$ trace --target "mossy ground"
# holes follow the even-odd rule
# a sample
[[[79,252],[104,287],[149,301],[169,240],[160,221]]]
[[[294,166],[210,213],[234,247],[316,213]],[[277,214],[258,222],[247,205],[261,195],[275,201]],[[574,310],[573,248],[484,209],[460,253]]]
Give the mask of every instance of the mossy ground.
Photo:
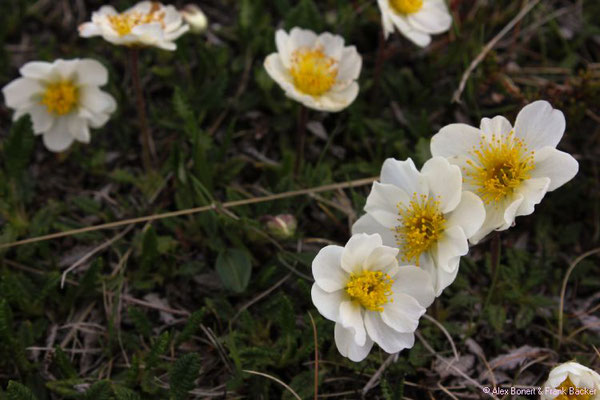
[[[581,171],[573,181],[545,198],[532,216],[518,218],[516,226],[503,234],[499,268],[492,268],[489,240],[475,247],[462,261],[458,278],[427,313],[448,331],[461,357],[454,365],[474,380],[470,381],[438,358],[453,359],[451,342],[434,322],[422,319],[419,330],[423,339],[382,370],[366,399],[431,399],[484,397],[475,384],[540,386],[555,363],[574,359],[599,370],[599,279],[597,254],[581,259],[566,284],[562,341],[558,327],[561,285],[572,260],[600,246],[599,160],[600,156],[600,2],[544,0],[501,40],[470,77],[459,105],[450,101],[464,71],[480,51],[518,12],[523,1],[451,1],[454,27],[423,51],[396,34],[388,42],[378,84],[375,69],[381,20],[375,1],[297,0],[207,0],[200,3],[212,23],[208,34],[182,36],[174,53],[147,48],[141,52],[141,66],[158,160],[154,173],[143,171],[127,50],[96,39],[79,39],[76,29],[103,1],[3,0],[0,18],[0,85],[18,77],[18,68],[27,61],[82,57],[98,58],[111,72],[107,90],[118,100],[119,110],[104,128],[93,131],[91,145],[76,145],[64,155],[51,154],[31,132],[28,119],[12,124],[10,110],[0,106],[0,243],[144,215],[376,176],[385,157],[412,158],[420,166],[429,156],[429,139],[441,126],[458,121],[477,125],[482,117],[503,114],[512,120],[523,104],[544,98],[566,113],[567,131],[559,147],[577,157]],[[291,395],[274,381],[242,371],[267,373],[290,385],[304,399],[313,398],[314,341],[309,312],[315,319],[318,337],[320,398],[357,398],[388,356],[377,348],[360,364],[341,358],[333,342],[333,324],[320,316],[310,302],[311,262],[319,248],[330,243],[344,243],[369,191],[365,186],[95,232],[3,250],[0,265],[0,399],[26,399],[29,391],[38,399],[209,399],[291,399]],[[287,99],[262,68],[263,58],[274,50],[274,30],[296,26],[342,34],[364,57],[360,96],[350,108],[336,115],[310,112],[305,162],[294,177],[297,104]],[[299,220],[296,235],[286,241],[270,235],[261,216],[291,213]],[[63,289],[60,285],[61,272],[76,264]],[[132,5],[127,1],[113,1],[118,10]]]

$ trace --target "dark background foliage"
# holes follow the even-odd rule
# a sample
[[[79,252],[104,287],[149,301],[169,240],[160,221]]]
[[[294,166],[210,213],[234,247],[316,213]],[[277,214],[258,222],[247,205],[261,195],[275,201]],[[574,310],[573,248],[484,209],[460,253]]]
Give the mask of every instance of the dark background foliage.
[[[383,159],[412,157],[419,166],[429,157],[429,139],[443,125],[457,121],[478,125],[481,117],[502,114],[512,119],[524,104],[544,98],[566,113],[567,132],[559,147],[577,157],[581,170],[574,180],[545,199],[532,216],[517,218],[517,226],[501,235],[502,249],[499,268],[492,268],[488,241],[476,246],[462,261],[458,279],[427,312],[449,332],[460,356],[450,369],[440,359],[453,360],[451,343],[435,323],[422,319],[419,330],[423,339],[380,372],[366,399],[434,399],[483,397],[481,390],[455,368],[482,384],[540,386],[553,364],[574,359],[599,370],[599,275],[596,255],[582,259],[568,279],[562,340],[558,329],[560,289],[570,262],[599,245],[600,2],[593,1],[544,0],[503,38],[470,78],[459,105],[450,101],[463,72],[487,42],[517,14],[525,1],[450,1],[455,23],[449,33],[435,37],[431,46],[421,50],[396,34],[389,40],[377,89],[374,68],[380,33],[380,15],[374,0],[209,0],[199,3],[212,22],[208,34],[182,36],[174,53],[151,49],[141,51],[143,78],[159,160],[155,173],[143,172],[127,52],[100,39],[79,39],[75,28],[104,2],[81,0],[2,0],[0,17],[0,85],[17,78],[19,66],[28,61],[81,57],[98,58],[110,71],[108,90],[118,100],[119,110],[104,128],[93,131],[91,145],[77,145],[61,156],[48,152],[32,134],[28,117],[12,124],[10,110],[0,105],[0,243],[133,217],[378,175]],[[304,399],[313,398],[314,344],[309,312],[315,318],[320,356],[319,389],[322,398],[361,398],[363,389],[389,356],[376,347],[364,363],[351,363],[338,354],[333,341],[333,324],[320,316],[310,302],[310,262],[321,246],[345,242],[368,193],[368,186],[171,219],[121,229],[94,232],[3,250],[0,265],[0,399],[266,399],[293,398],[278,383],[243,371],[265,372],[289,384]],[[274,30],[295,26],[340,33],[364,55],[360,94],[355,104],[337,115],[310,112],[305,164],[297,176],[293,175],[297,105],[287,98],[261,67],[264,57],[274,50]],[[293,213],[299,226],[294,237],[282,240],[266,228],[261,216]],[[61,272],[76,264],[63,289],[60,285]],[[133,5],[128,1],[114,1],[118,10]]]

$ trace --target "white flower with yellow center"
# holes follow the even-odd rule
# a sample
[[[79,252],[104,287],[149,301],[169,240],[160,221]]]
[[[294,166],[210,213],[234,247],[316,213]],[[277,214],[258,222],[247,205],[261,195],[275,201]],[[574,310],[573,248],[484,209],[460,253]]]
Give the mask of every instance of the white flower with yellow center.
[[[354,46],[345,47],[343,38],[329,33],[324,33],[318,36],[314,32],[294,27],[289,34],[282,30],[277,31],[276,36],[277,53],[270,54],[264,61],[264,65],[267,72],[283,89],[287,96],[310,108],[323,111],[336,112],[348,107],[357,97],[359,90],[357,81],[362,65],[362,59]]]
[[[565,129],[565,119],[562,112],[555,109],[546,101],[536,101],[523,108],[518,114],[514,128],[506,118],[498,115],[492,119],[483,118],[479,129],[463,124],[451,124],[441,129],[431,140],[431,151],[434,156],[446,157],[450,163],[460,166],[463,174],[463,183],[466,189],[474,192],[484,201],[486,209],[486,219],[480,230],[471,238],[471,242],[475,243],[494,230],[507,230],[514,222],[516,217],[533,213],[535,205],[541,202],[546,192],[555,190],[573,178],[578,170],[578,162],[570,155],[556,149]]]
[[[394,31],[394,27],[410,40],[419,46],[424,47],[428,45],[431,41],[431,34],[438,34],[449,30],[452,23],[452,19],[448,9],[444,0],[378,0],[379,7],[382,14],[382,20],[386,39]]]
[[[43,135],[43,142],[50,151],[59,152],[66,150],[74,141],[90,143],[90,127],[98,128],[104,125],[116,108],[116,103],[113,97],[98,88],[108,83],[108,72],[103,65],[92,59],[59,60],[52,62],[29,62],[20,69],[21,77],[11,82],[2,89],[7,106],[15,110],[14,121],[29,113],[32,120],[34,133]]]
[[[548,379],[542,388],[541,399],[544,400],[600,400],[600,375],[594,371],[576,362],[568,362],[559,365],[551,370]]]
[[[445,158],[435,157],[426,162],[421,171],[417,170],[412,160],[400,161],[390,158],[384,162],[381,173],[380,182],[375,182],[365,205],[366,214],[355,223],[352,229],[353,233],[377,233],[382,236],[384,245],[397,247],[400,251],[399,256],[401,262],[416,265],[430,273],[436,296],[440,295],[444,289],[454,281],[458,272],[460,257],[468,253],[468,240],[481,226],[486,215],[482,201],[473,193],[462,190],[462,179],[460,169],[456,166],[450,165]]]
[[[351,237],[345,247],[331,245],[322,249],[315,258],[312,264],[312,270],[315,282],[312,288],[312,299],[315,306],[324,317],[335,322],[335,341],[338,349],[342,355],[356,362],[363,360],[368,354],[375,341],[387,353],[396,353],[403,349],[412,347],[414,343],[414,334],[420,318],[434,299],[431,280],[427,273],[414,266],[398,266],[397,259],[398,249],[384,246],[379,235],[358,234]]]
[[[79,36],[86,37],[102,36],[108,42],[119,45],[134,46],[153,46],[167,50],[176,50],[175,40],[188,31],[189,26],[184,23],[182,15],[175,7],[170,5],[166,6],[158,2],[144,1],[119,14],[112,6],[105,5],[92,14],[91,22],[85,23],[79,26]]]

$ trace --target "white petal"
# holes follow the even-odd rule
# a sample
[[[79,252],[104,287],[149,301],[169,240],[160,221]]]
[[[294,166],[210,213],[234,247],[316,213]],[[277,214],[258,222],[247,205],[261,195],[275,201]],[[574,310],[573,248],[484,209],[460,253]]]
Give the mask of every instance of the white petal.
[[[265,58],[264,65],[265,69],[271,78],[276,81],[280,85],[285,85],[284,89],[293,87],[290,82],[291,78],[288,71],[284,65],[282,61],[282,57],[277,53],[273,53]]]
[[[14,80],[4,87],[2,90],[5,100],[6,105],[11,108],[15,109],[29,106],[36,101],[36,96],[39,97],[43,91],[43,89],[39,82],[35,80],[27,78],[19,78]]]
[[[382,349],[388,353],[396,353],[407,348],[411,348],[414,344],[414,333],[402,333],[397,331],[390,327],[383,321],[379,312],[366,312],[364,321],[368,334]]]
[[[515,135],[523,139],[530,149],[537,150],[547,146],[556,147],[563,135],[566,124],[563,113],[559,110],[555,109],[546,101],[536,101],[524,107],[519,113],[516,119],[515,126]]]
[[[296,27],[290,31],[290,35],[291,47],[295,50],[302,48],[307,48],[312,49],[317,41],[317,35],[313,31]]]
[[[482,137],[481,131],[471,126],[464,124],[451,124],[444,127],[436,134],[431,138],[431,152],[433,156],[439,156],[449,158],[465,155],[475,147],[478,147]]]
[[[447,216],[447,226],[461,226],[466,237],[469,238],[475,234],[481,227],[485,219],[486,213],[484,205],[481,199],[476,195],[471,192],[466,191],[462,192],[461,200],[457,207]]]
[[[81,106],[92,113],[113,113],[116,109],[116,101],[112,96],[95,86],[84,86],[80,88],[80,98]]]
[[[101,35],[102,34],[102,30],[100,28],[96,23],[92,22],[87,22],[82,24],[78,26],[79,35],[82,37],[87,38]]]
[[[358,96],[359,90],[359,85],[355,82],[351,82],[347,87],[340,91],[335,85],[333,89],[319,97],[315,97],[309,96],[311,100],[303,103],[307,107],[321,111],[334,112],[340,112],[352,104]]]
[[[401,266],[394,278],[394,283],[392,289],[395,293],[403,293],[416,299],[420,305],[426,308],[431,305],[435,298],[432,281],[430,274],[418,267],[412,266]]]
[[[387,228],[380,224],[369,214],[366,214],[361,217],[353,224],[352,229],[352,234],[364,233],[369,234],[378,234],[381,236],[383,245],[393,247],[397,245],[395,236],[395,232],[393,229]]]
[[[420,317],[425,313],[426,309],[414,298],[406,294],[394,292],[393,301],[384,305],[384,309],[381,313],[382,320],[390,327],[399,332],[409,333],[415,331],[418,326]]]
[[[397,160],[392,158],[389,158],[384,161],[381,171],[381,184],[390,184],[402,189],[409,197],[416,194],[417,196],[429,194],[429,188],[426,180],[417,169],[411,157],[404,161]]]
[[[314,46],[318,49],[322,49],[323,53],[328,56],[339,62],[341,60],[344,47],[344,40],[341,36],[332,34],[328,32],[325,32],[318,36]]]
[[[341,261],[344,248],[340,246],[330,245],[320,250],[319,252],[312,262],[312,273],[317,284],[324,290],[328,292],[333,292],[341,289],[345,287],[349,278],[348,274],[341,268]]]
[[[95,60],[91,59],[84,59],[78,61],[75,67],[75,71],[77,75],[78,79],[78,83],[81,85],[94,85],[101,86],[105,85],[108,81],[108,71],[102,64]]]
[[[53,66],[53,72],[62,80],[73,80],[76,76],[76,69],[78,64],[80,60],[76,59],[70,60],[59,59],[54,61]]]
[[[392,247],[384,246],[376,247],[367,258],[364,267],[366,269],[374,271],[382,271],[386,273],[393,268],[397,267],[397,257],[399,249]]]
[[[29,113],[31,117],[33,125],[33,129],[35,134],[39,134],[47,131],[52,128],[55,121],[55,117],[47,111],[46,107],[39,104],[35,104],[29,108]]]
[[[327,292],[320,288],[316,282],[312,287],[311,292],[311,296],[313,303],[321,315],[330,320],[335,321],[339,321],[339,314],[341,303],[348,300],[348,297],[342,289],[331,293]]]
[[[53,64],[48,62],[36,61],[25,63],[20,69],[19,72],[23,77],[30,78],[36,80],[47,80],[52,73],[53,68]]]
[[[431,37],[428,33],[417,30],[412,26],[408,23],[407,19],[403,16],[401,16],[392,11],[388,15],[398,30],[402,34],[414,43],[421,47],[425,47],[431,43]]]
[[[395,228],[398,224],[398,205],[404,206],[409,203],[410,199],[409,195],[403,190],[394,185],[375,182],[367,199],[364,209],[368,213],[379,223],[388,228]]]
[[[470,244],[476,244],[480,241],[486,236],[493,231],[505,224],[504,217],[504,206],[501,204],[497,204],[492,203],[485,206],[486,214],[485,219],[480,229],[474,234],[469,238]]]
[[[460,257],[457,257],[450,262],[449,267],[450,272],[440,269],[437,270],[437,274],[435,282],[436,296],[439,296],[444,292],[442,291],[453,283],[457,276],[459,271]]]
[[[445,158],[439,157],[433,157],[425,163],[421,171],[422,176],[426,179],[431,193],[435,196],[435,200],[439,201],[442,213],[447,213],[455,209],[461,200],[462,184],[462,175],[459,167],[450,164]]]
[[[408,15],[406,18],[408,22],[414,29],[414,30],[426,33],[433,34],[441,33],[449,30],[452,23],[452,19],[450,14],[445,5],[445,4],[440,8],[440,2],[433,2],[429,1],[423,3],[422,9],[418,12]]]
[[[380,236],[378,235],[357,234],[352,236],[347,243],[343,250],[341,258],[341,265],[344,270],[349,273],[355,273],[363,271],[365,265],[369,257],[375,248],[382,246],[382,241]]]
[[[435,257],[436,265],[438,269],[442,269],[449,272],[453,272],[454,266],[457,264],[455,260],[468,253],[469,248],[467,239],[461,227],[457,226],[453,226],[446,229],[437,244],[437,250]]]
[[[67,118],[63,117],[57,119],[56,122],[51,129],[43,134],[43,140],[44,144],[48,150],[55,152],[61,152],[65,150],[73,143],[74,139],[70,133],[67,124]]]
[[[67,123],[68,129],[71,135],[77,140],[83,143],[89,143],[91,138],[88,124],[86,120],[82,118],[75,116],[69,116],[67,119]]]
[[[362,58],[357,51],[355,46],[350,46],[343,49],[342,57],[340,61],[339,66],[337,77],[338,81],[346,82],[350,82],[358,79],[362,66]]]
[[[534,163],[535,167],[531,172],[531,176],[535,178],[546,177],[550,178],[551,182],[547,191],[552,191],[558,188],[574,178],[579,169],[578,163],[570,154],[563,152],[551,147],[545,147],[534,153]]]
[[[484,136],[490,140],[493,135],[496,137],[503,136],[507,136],[512,130],[512,125],[505,117],[501,116],[497,116],[491,119],[487,118],[482,118],[480,128]]]
[[[517,217],[517,212],[522,203],[524,199],[523,195],[517,194],[512,198],[512,202],[509,202],[508,206],[505,208],[503,218],[504,216],[504,224],[496,229],[498,230],[505,230],[511,227],[515,220],[516,215]]]
[[[550,183],[550,179],[546,177],[540,178],[528,179],[521,184],[517,191],[519,195],[523,196],[523,200],[514,216],[519,216],[532,214],[534,210],[534,206],[540,203],[548,190]]]
[[[373,341],[367,336],[364,346],[359,346],[354,340],[354,336],[352,330],[344,328],[340,323],[335,323],[334,335],[336,346],[341,355],[348,358],[352,361],[359,362],[365,359],[368,355],[373,345]]]
[[[275,37],[277,52],[285,69],[289,70],[291,67],[291,60],[292,54],[294,50],[290,45],[290,40],[289,36],[285,31],[280,29],[276,33]]]
[[[354,334],[354,340],[359,346],[363,346],[366,342],[366,333],[363,318],[363,308],[351,301],[345,301],[341,303],[339,311],[339,323],[341,323],[344,328],[351,329]]]

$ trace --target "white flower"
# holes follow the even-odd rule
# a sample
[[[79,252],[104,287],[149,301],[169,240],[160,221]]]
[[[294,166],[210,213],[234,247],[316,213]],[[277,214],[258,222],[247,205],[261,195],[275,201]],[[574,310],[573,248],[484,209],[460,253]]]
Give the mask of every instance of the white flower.
[[[264,61],[264,65],[268,73],[284,90],[287,96],[310,108],[323,111],[336,112],[348,107],[358,95],[359,87],[356,81],[360,73],[362,65],[362,59],[354,46],[344,47],[344,38],[330,33],[324,33],[318,36],[313,31],[293,28],[289,35],[283,30],[278,30],[276,34],[276,41],[277,53],[270,54]]]
[[[60,59],[51,63],[36,61],[25,64],[20,70],[22,77],[11,82],[2,89],[7,106],[15,110],[14,121],[28,113],[32,119],[34,134],[43,134],[43,142],[50,151],[59,152],[66,150],[74,140],[85,143],[90,143],[90,127],[98,128],[104,125],[116,108],[116,103],[113,97],[98,88],[108,83],[108,72],[104,66],[94,59],[84,59],[64,60]]]
[[[382,236],[384,245],[400,248],[399,258],[404,262],[417,265],[431,274],[435,292],[437,297],[454,281],[458,272],[460,257],[468,253],[468,240],[481,226],[486,215],[482,201],[473,193],[462,190],[462,179],[460,169],[441,157],[434,157],[426,162],[419,173],[412,160],[400,161],[390,158],[384,162],[381,173],[380,182],[375,182],[365,205],[366,214],[355,223],[352,229],[352,233],[377,233]]]
[[[452,19],[444,0],[378,0],[378,4],[382,15],[382,21],[386,39],[394,30],[394,26],[405,36],[410,40],[419,46],[424,47],[428,45],[431,41],[431,34],[438,34],[449,30],[452,23]]]
[[[144,1],[119,14],[112,6],[105,5],[92,14],[92,21],[79,26],[80,36],[85,37],[101,36],[107,41],[117,45],[136,46],[153,46],[167,50],[176,50],[175,40],[188,31],[189,26],[184,24],[182,14],[172,5],[165,6],[158,2]]]
[[[342,355],[356,362],[363,360],[368,354],[375,341],[387,353],[396,353],[403,349],[412,347],[414,343],[414,334],[420,318],[434,299],[434,295],[430,278],[426,272],[414,266],[398,266],[396,258],[398,250],[394,248],[383,246],[381,237],[377,235],[358,234],[351,237],[345,247],[331,245],[324,248],[318,253],[312,264],[312,270],[315,282],[312,288],[312,299],[315,306],[324,317],[335,322],[335,341],[338,349]]]
[[[533,213],[535,204],[540,203],[546,192],[555,190],[573,178],[578,170],[578,162],[570,155],[556,149],[565,129],[565,119],[562,112],[554,109],[547,101],[536,101],[523,108],[518,114],[514,129],[506,118],[499,116],[482,119],[480,129],[463,124],[451,124],[441,129],[431,140],[431,151],[434,156],[447,157],[450,163],[460,166],[463,173],[465,189],[472,191],[481,197],[486,207],[486,219],[480,230],[471,239],[471,243],[476,243],[493,230],[507,230],[514,222],[516,217]]]
[[[551,370],[549,377],[542,389],[541,400],[566,400],[571,399],[600,400],[600,375],[594,371],[582,365],[575,362],[567,362],[557,366]]]
[[[207,28],[208,24],[208,20],[204,12],[197,5],[193,4],[188,4],[180,11],[186,23],[190,26],[190,30],[194,33],[200,33],[204,32]]]

